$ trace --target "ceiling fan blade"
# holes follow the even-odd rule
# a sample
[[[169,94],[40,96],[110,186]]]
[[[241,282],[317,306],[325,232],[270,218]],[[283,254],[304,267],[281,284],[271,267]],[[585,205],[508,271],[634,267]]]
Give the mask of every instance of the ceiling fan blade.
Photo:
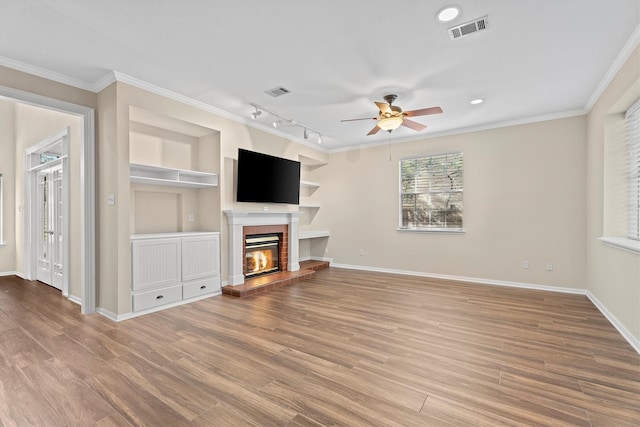
[[[356,121],[363,120],[374,120],[378,119],[376,117],[372,118],[367,117],[369,118],[365,118],[349,119],[344,119],[340,121],[343,122]]]
[[[377,132],[381,130],[377,125],[368,133],[366,134],[369,135],[373,135],[377,133]]]
[[[419,116],[435,114],[439,114],[443,113],[443,110],[439,107],[429,107],[431,108],[427,108],[421,109],[408,111],[404,112],[404,115],[408,117]]]
[[[379,102],[375,102],[381,113],[391,113],[392,111],[389,105],[390,104]]]
[[[427,126],[417,122],[404,118],[404,119],[400,125],[408,127],[416,131],[420,131],[425,130]]]

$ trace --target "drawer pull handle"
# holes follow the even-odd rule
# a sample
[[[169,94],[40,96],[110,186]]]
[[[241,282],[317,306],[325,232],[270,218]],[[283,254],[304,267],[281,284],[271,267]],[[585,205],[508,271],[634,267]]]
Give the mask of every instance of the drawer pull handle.
[[[201,289],[205,289],[206,287],[206,285],[203,285],[199,288]]]
[[[163,298],[163,295],[159,295],[155,298],[157,299],[158,299],[158,300]]]

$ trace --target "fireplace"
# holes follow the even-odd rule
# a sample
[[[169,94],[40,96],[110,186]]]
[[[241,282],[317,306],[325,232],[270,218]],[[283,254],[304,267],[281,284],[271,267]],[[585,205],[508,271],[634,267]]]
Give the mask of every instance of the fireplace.
[[[252,212],[225,210],[224,212],[227,218],[229,234],[228,241],[229,246],[228,257],[228,285],[237,285],[245,282],[244,265],[246,261],[245,252],[245,240],[247,236],[258,234],[278,234],[280,238],[280,249],[278,258],[280,271],[296,271],[300,270],[298,255],[299,248],[298,243],[298,225],[300,213],[296,211],[282,212]]]
[[[247,235],[245,238],[244,274],[246,278],[249,278],[280,271],[280,247],[281,235],[276,233],[270,234]]]

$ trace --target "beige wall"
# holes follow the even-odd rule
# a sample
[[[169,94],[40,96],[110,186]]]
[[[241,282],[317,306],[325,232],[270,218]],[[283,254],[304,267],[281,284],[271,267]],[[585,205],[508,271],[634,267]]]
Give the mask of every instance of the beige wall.
[[[327,256],[339,264],[413,272],[582,289],[586,288],[585,273],[585,139],[585,116],[430,139],[407,143],[332,154],[329,165],[317,170],[321,175],[322,206],[316,220],[331,230]],[[403,158],[450,152],[463,151],[464,158],[464,234],[398,231],[398,161]],[[553,272],[545,271],[546,261],[553,262]],[[529,260],[529,269],[521,269],[522,260]]]
[[[15,217],[17,209],[15,203],[15,154],[16,150],[15,137],[15,104],[11,101],[4,99],[0,99],[0,172],[3,176],[3,203],[2,210],[3,232],[5,247],[0,246],[0,273],[12,273],[16,271],[16,244]]]
[[[614,123],[628,107],[640,97],[640,48],[636,48],[632,54],[596,103],[588,115],[587,134],[588,147],[587,154],[587,223],[586,236],[587,258],[587,277],[588,289],[636,340],[640,342],[640,255],[606,245],[597,239],[606,233],[620,233],[620,216],[608,209],[609,205],[616,202],[616,184],[611,170],[615,161],[612,157],[614,127],[606,126]]]

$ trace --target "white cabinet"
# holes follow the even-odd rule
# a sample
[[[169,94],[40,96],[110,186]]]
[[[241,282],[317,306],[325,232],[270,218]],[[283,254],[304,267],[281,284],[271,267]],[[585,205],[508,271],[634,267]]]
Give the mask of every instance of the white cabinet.
[[[135,235],[131,236],[132,272],[131,280],[132,300],[132,310],[136,312],[154,308],[173,303],[219,294],[221,290],[220,281],[220,235],[216,232],[188,232],[184,233],[166,233]]]

